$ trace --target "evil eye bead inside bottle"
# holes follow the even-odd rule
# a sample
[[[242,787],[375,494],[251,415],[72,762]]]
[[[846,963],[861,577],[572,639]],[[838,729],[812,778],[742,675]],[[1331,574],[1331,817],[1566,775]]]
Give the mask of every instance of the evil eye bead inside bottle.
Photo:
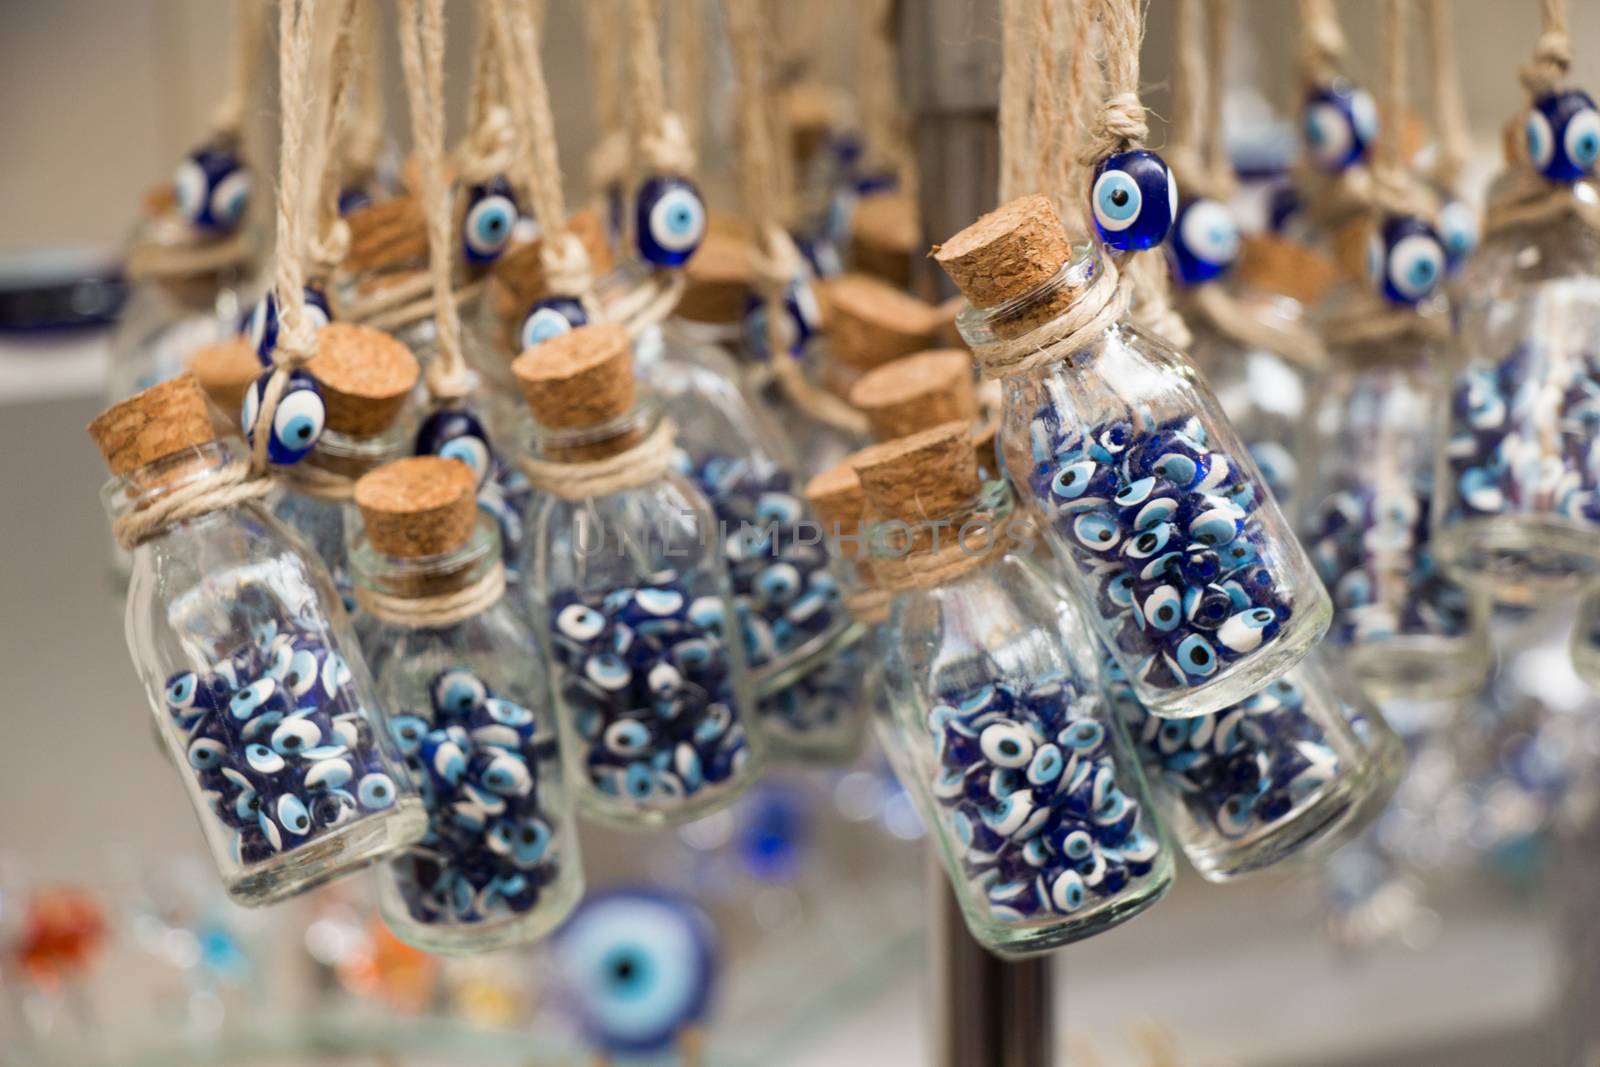
[[[1328,628],[1328,597],[1252,458],[1211,392],[1185,357],[1157,338],[1104,313],[1073,331],[1062,320],[1082,300],[1109,307],[1111,281],[1094,247],[1072,247],[1048,199],[1028,196],[1004,206],[945,243],[935,255],[972,304],[956,321],[987,375],[1002,379],[1003,407],[996,446],[1012,480],[1040,521],[1071,588],[1089,610],[1091,623],[1131,679],[1143,703],[1159,716],[1199,715],[1234,704],[1299,661]],[[995,271],[996,262],[1028,264],[1027,270]]]
[[[693,256],[705,235],[707,224],[705,205],[696,186],[684,177],[658,174],[645,180],[635,195],[634,236],[637,253],[647,262],[661,268],[680,268]]]
[[[1330,85],[1313,89],[1308,95],[1302,111],[1302,133],[1307,155],[1316,168],[1326,173],[1337,174],[1363,161],[1378,134],[1379,120],[1377,105],[1369,92],[1346,81],[1337,81]]]
[[[1120,251],[1139,251],[1155,247],[1164,240],[1176,220],[1179,204],[1176,181],[1164,160],[1154,152],[1137,149],[1112,155],[1097,166],[1091,192],[1091,213],[1097,235],[1108,247]]]

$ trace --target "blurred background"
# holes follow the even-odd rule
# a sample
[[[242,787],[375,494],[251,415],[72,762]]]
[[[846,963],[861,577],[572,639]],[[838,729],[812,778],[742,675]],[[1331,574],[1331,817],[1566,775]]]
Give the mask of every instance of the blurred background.
[[[394,1017],[420,1021],[408,1048],[377,1053],[379,1062],[524,1063],[575,1057],[572,1035],[542,1000],[539,954],[515,952],[422,975],[385,967],[361,885],[248,915],[216,899],[184,792],[158,749],[126,654],[105,518],[96,495],[105,471],[83,430],[105,395],[107,333],[0,333],[0,605],[0,678],[6,679],[0,770],[0,934],[18,930],[28,887],[78,885],[100,899],[111,931],[86,974],[66,986],[3,969],[5,1053],[24,1063],[25,1039],[134,1063],[220,1062],[206,1042],[223,1020],[253,1024],[247,1043],[261,1062],[301,1062],[276,1043],[300,1012],[337,1000],[349,1009],[322,1037],[331,1062],[362,1062]],[[1477,699],[1384,708],[1412,745],[1412,772],[1371,840],[1310,871],[1274,873],[1224,889],[1183,872],[1169,900],[1138,921],[1053,956],[1058,1030],[1068,1063],[1088,1067],[1555,1064],[1595,1023],[1584,1010],[1596,994],[1600,835],[1586,828],[1600,740],[1595,695],[1574,675],[1566,654],[1575,609],[1562,603],[1504,612],[1495,622],[1495,682]],[[645,880],[693,893],[716,918],[727,959],[711,1044],[711,1063],[853,1065],[930,1062],[928,858],[915,812],[875,756],[850,769],[780,775],[733,811],[677,832],[636,839],[584,829],[591,885]],[[114,265],[143,197],[193,144],[225,82],[231,7],[216,0],[0,0],[0,145],[0,282]],[[1475,148],[1471,191],[1479,194],[1498,163],[1499,125],[1525,105],[1516,75],[1536,36],[1535,0],[1451,0]],[[1293,137],[1295,6],[1283,0],[1240,0],[1229,74],[1229,136],[1258,143]],[[549,0],[545,51],[568,187],[577,197],[593,136],[579,0]],[[817,65],[822,79],[850,85],[856,61],[848,2],[796,0],[789,13],[827,41]],[[710,201],[735,197],[727,139],[728,58],[710,41],[705,171]],[[1142,71],[1161,147],[1172,56],[1170,5],[1152,0]],[[1357,80],[1377,84],[1379,0],[1340,4]],[[1574,0],[1575,83],[1600,86],[1600,2]],[[998,40],[993,4],[927,1],[955,12],[946,45]],[[471,34],[450,36],[449,79],[464,87]],[[405,113],[393,41],[389,42],[390,115]],[[457,133],[465,91],[449,93]],[[276,119],[266,103],[253,117],[267,127]]]

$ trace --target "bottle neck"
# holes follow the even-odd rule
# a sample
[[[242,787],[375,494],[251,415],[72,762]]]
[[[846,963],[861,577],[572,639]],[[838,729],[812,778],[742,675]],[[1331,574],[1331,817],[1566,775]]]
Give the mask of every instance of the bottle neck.
[[[351,565],[358,592],[367,591],[386,601],[420,601],[446,597],[482,584],[496,571],[503,571],[499,528],[492,517],[480,513],[472,534],[462,546],[451,552],[431,557],[413,558],[393,556],[378,551],[365,536],[359,537],[351,552]]]
[[[1031,543],[1033,530],[1025,516],[1014,510],[1014,497],[1006,481],[988,482],[967,505],[944,516],[909,520],[892,518],[873,522],[868,531],[868,549],[872,573],[880,587],[893,593],[946,585],[993,563],[1006,554]]]
[[[244,460],[247,454],[242,440],[230,437],[218,439],[165,457],[155,462],[108,481],[101,489],[102,504],[113,522],[152,507],[176,493],[217,477],[233,464]]]
[[[1001,377],[1031,369],[1040,363],[1065,358],[1115,323],[1121,316],[1115,267],[1092,242],[1074,246],[1073,255],[1045,282],[1006,302],[988,308],[966,307],[956,316],[957,329],[989,376]]]
[[[631,409],[622,415],[604,422],[585,427],[562,429],[547,427],[529,418],[525,434],[524,449],[529,457],[541,463],[580,463],[606,459],[633,448],[660,430],[663,416],[659,400],[651,394],[642,394]]]

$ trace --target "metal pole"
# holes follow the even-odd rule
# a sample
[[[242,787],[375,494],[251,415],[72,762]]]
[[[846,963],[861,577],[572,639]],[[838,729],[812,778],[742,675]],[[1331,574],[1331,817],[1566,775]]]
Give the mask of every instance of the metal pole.
[[[897,4],[901,89],[912,118],[919,178],[921,227],[925,245],[943,240],[995,206],[998,172],[997,104],[1000,67],[999,0],[908,0]],[[938,862],[930,862],[936,1063],[944,1067],[1047,1067],[1053,1062],[1052,972],[1046,959],[1007,963],[987,952],[972,939]],[[913,255],[913,287],[931,298],[952,293],[951,285],[929,258]]]

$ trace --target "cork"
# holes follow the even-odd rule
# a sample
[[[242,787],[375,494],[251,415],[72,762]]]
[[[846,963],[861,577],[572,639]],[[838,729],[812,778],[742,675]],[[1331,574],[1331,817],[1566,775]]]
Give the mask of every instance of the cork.
[[[831,132],[839,128],[850,109],[849,102],[838,89],[817,81],[800,81],[782,90],[778,103],[783,115],[783,125],[790,137],[790,149],[795,160],[802,163],[813,158],[822,151]]]
[[[496,261],[490,275],[490,301],[495,313],[514,337],[530,307],[537,301],[551,295],[573,295],[552,293],[541,256],[543,242],[540,238],[511,248]],[[612,261],[605,223],[597,211],[587,208],[573,213],[568,219],[568,228],[581,242],[588,255],[592,275],[597,278],[611,269]]]
[[[236,424],[239,420],[246,392],[265,370],[248,338],[238,334],[225,340],[203,345],[191,355],[189,367],[213,404]]]
[[[926,519],[944,519],[969,507],[980,488],[969,422],[951,422],[905,437],[873,445],[854,454],[850,460],[861,482],[872,513],[884,519],[896,519],[914,525]]]
[[[322,385],[326,409],[326,427],[333,431],[359,437],[373,436],[390,428],[420,377],[419,363],[404,344],[379,329],[352,323],[332,322],[317,333],[316,353],[304,368]]]
[[[440,456],[419,456],[395,460],[363,475],[356,483],[354,497],[364,519],[367,538],[377,551],[395,557],[416,559],[446,554],[460,548],[471,536],[477,520],[476,480],[467,464]]]
[[[922,352],[891,361],[864,374],[850,390],[849,402],[866,415],[873,435],[881,441],[905,436],[948,422],[975,422],[978,412],[971,355],[962,349],[941,349]]]
[[[684,292],[676,310],[677,315],[690,321],[722,324],[737,323],[743,315],[745,302],[753,281],[751,254],[753,250],[748,241],[733,235],[714,231],[707,234],[695,255],[684,267],[686,283]]]
[[[204,391],[193,372],[185,372],[174,378],[150,387],[106,409],[89,424],[88,431],[114,475],[122,476],[165,458],[208,443],[216,438]]]
[[[1073,256],[1072,244],[1049,198],[1038,194],[1018,198],[985,215],[933,250],[933,257],[973,306],[988,310],[1028,294],[1053,278]],[[1019,337],[1058,315],[1078,297],[1077,291],[1064,290],[1006,320],[992,324],[1001,337]]]
[[[1337,268],[1332,259],[1308,247],[1285,238],[1264,234],[1252,234],[1243,239],[1236,276],[1243,285],[1290,297],[1308,305],[1316,303],[1336,280]]]
[[[630,346],[626,330],[618,324],[595,324],[580,327],[548,340],[522,353],[512,364],[513,373],[536,420],[543,426],[557,430],[579,429],[601,425],[625,415],[635,405],[636,393]]]
[[[351,210],[344,216],[350,235],[350,245],[343,266],[353,272],[383,269],[426,261],[428,254],[427,221],[420,199],[408,194],[401,194]]]
[[[846,537],[837,542],[837,553],[845,559],[857,559],[862,555],[860,533],[866,516],[867,502],[864,489],[852,463],[853,455],[847,457],[810,479],[805,486],[804,493],[816,514],[826,537],[831,541],[842,532]]]
[[[851,253],[855,269],[875,275],[900,288],[910,285],[911,257],[922,241],[916,203],[910,196],[892,192],[863,197],[855,207],[851,221],[852,238]]]
[[[865,371],[929,347],[937,328],[937,309],[878,278],[863,274],[846,274],[825,283],[827,316],[826,321],[831,353],[841,362],[858,370]]]

